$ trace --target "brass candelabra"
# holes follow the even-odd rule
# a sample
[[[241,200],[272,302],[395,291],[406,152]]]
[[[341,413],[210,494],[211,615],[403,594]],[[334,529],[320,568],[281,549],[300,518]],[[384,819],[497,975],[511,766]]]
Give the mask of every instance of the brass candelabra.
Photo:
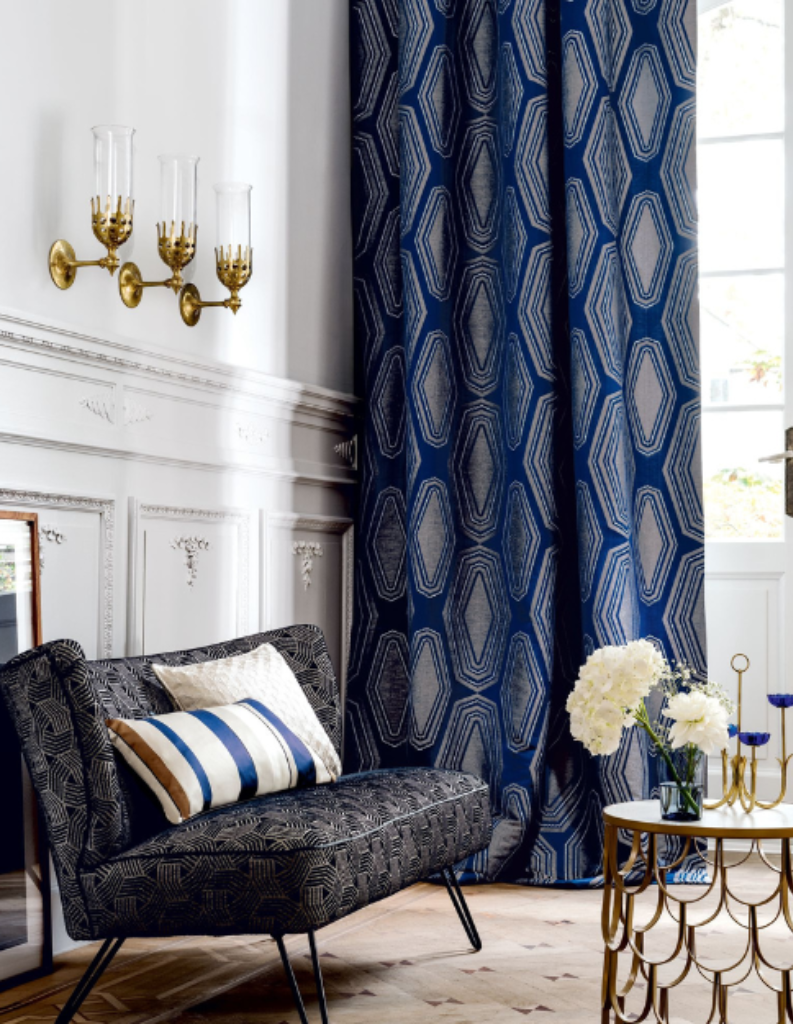
[[[757,749],[769,742],[770,733],[744,732],[742,726],[743,675],[750,668],[750,661],[745,654],[735,654],[731,661],[731,666],[738,676],[738,723],[735,735],[737,743],[736,753],[730,758],[728,749],[722,750],[722,797],[717,801],[705,803],[705,809],[712,810],[738,803],[747,814],[755,810],[770,810],[780,805],[786,797],[788,767],[793,754],[787,755],[785,713],[787,708],[793,705],[793,695],[775,694],[768,696],[769,703],[778,708],[781,714],[781,756],[776,759],[780,768],[781,777],[779,795],[774,801],[761,801],[757,796]],[[749,760],[742,751],[742,746],[748,746],[752,752]],[[745,778],[749,768],[749,781]]]
[[[242,304],[238,292],[246,285],[252,274],[252,247],[239,245],[234,254],[233,246],[215,248],[216,260],[216,270],[219,281],[232,293],[226,300],[203,301],[197,288],[192,283],[183,287],[180,296],[180,310],[183,321],[189,326],[194,326],[199,322],[202,308],[217,307],[229,308],[235,316]]]
[[[134,203],[129,197],[125,199],[119,196],[112,200],[108,194],[104,207],[99,196],[91,199],[92,229],[96,239],[107,248],[107,256],[97,260],[82,261],[77,259],[74,249],[68,241],[60,239],[53,243],[49,255],[49,271],[54,284],[61,290],[69,289],[75,281],[78,268],[96,266],[107,269],[112,277],[119,266],[118,248],[130,238],[133,228]]]

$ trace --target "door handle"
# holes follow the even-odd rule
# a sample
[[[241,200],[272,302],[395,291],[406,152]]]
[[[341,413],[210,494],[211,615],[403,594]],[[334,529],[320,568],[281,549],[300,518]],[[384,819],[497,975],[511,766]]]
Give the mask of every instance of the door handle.
[[[776,463],[785,462],[785,511],[787,516],[793,517],[793,428],[788,428],[785,433],[785,451],[777,454],[759,458],[760,462],[775,464]]]

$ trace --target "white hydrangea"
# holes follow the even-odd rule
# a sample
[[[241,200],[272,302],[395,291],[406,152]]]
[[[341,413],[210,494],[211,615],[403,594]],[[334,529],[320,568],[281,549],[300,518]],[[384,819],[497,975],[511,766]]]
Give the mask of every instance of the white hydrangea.
[[[619,746],[622,731],[627,719],[625,712],[612,702],[604,699],[588,699],[580,694],[572,693],[569,698],[567,706],[570,716],[570,727],[573,737],[583,743],[592,754],[605,755],[615,752]]]
[[[567,702],[572,736],[584,744],[591,753],[599,755],[612,753],[617,750],[623,728],[634,723],[633,715],[650,691],[668,672],[668,664],[653,644],[646,640],[637,640],[622,646],[604,646],[593,652],[582,667],[574,690]]]
[[[674,721],[669,731],[669,743],[672,749],[677,749],[688,744],[693,744],[707,755],[715,754],[726,747],[729,741],[728,728],[729,711],[717,697],[708,694],[699,688],[688,692],[681,692],[670,698],[663,714]]]

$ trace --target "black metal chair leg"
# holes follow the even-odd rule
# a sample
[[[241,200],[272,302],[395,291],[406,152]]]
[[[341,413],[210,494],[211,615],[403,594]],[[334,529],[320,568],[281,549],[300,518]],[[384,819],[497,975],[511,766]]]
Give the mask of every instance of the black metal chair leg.
[[[284,943],[282,936],[275,936],[282,962],[297,1010],[300,1018],[301,1024],[309,1024],[302,998],[297,983]]]
[[[482,942],[471,913],[453,870],[449,868],[444,868],[442,873],[449,895],[468,938],[475,951],[479,952],[482,948]]]
[[[321,1016],[322,1024],[329,1024],[326,999],[321,968],[318,957],[316,948],[314,932],[310,931],[308,934],[312,960],[315,981]]]
[[[85,1000],[111,962],[125,941],[123,938],[110,938],[105,941],[99,951],[71,994],[56,1020],[56,1024],[68,1024],[79,1010]]]

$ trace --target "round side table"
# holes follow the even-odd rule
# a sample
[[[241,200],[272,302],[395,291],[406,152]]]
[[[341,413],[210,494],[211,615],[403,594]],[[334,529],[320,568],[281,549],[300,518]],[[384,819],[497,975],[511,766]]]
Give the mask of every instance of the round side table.
[[[793,868],[790,840],[793,835],[793,804],[747,814],[729,807],[705,812],[701,821],[689,823],[662,820],[658,799],[612,805],[604,809],[604,882],[602,930],[605,947],[602,994],[602,1024],[647,1021],[668,1024],[670,1017],[670,993],[695,969],[712,984],[712,1002],[708,1023],[721,1024],[728,1021],[728,995],[753,969],[764,984],[776,994],[778,1023],[793,1022],[793,959],[785,965],[769,962],[762,950],[762,924],[758,924],[758,906],[775,920],[781,919],[793,936]],[[752,903],[734,894],[729,875],[731,868],[724,860],[724,841],[731,839],[751,840],[751,848],[777,877],[774,894]],[[700,962],[697,953],[697,929],[711,925],[722,913],[746,931],[746,946],[738,961],[718,970]],[[685,886],[678,895],[667,883],[667,873],[683,862],[697,839],[716,840],[713,861],[709,861],[711,880],[704,893],[684,898]],[[645,953],[645,937],[665,916],[676,924],[677,940],[672,954],[655,961]],[[648,921],[640,925],[635,922],[635,898],[656,883],[658,900]],[[659,835],[680,836],[684,841],[683,853],[672,864],[659,861]],[[647,983],[644,1007],[626,1017],[625,999],[640,979]],[[761,846],[764,839],[781,839],[782,858],[779,869],[768,860]],[[632,832],[631,852],[625,865],[618,864],[618,830]],[[697,904],[713,893],[718,901],[716,909],[697,911]],[[680,968],[672,979],[659,981],[659,968],[673,969],[676,960]],[[617,978],[621,955],[629,970],[622,984]],[[634,885],[625,882],[631,871],[642,875]],[[724,978],[739,973],[737,981]]]

